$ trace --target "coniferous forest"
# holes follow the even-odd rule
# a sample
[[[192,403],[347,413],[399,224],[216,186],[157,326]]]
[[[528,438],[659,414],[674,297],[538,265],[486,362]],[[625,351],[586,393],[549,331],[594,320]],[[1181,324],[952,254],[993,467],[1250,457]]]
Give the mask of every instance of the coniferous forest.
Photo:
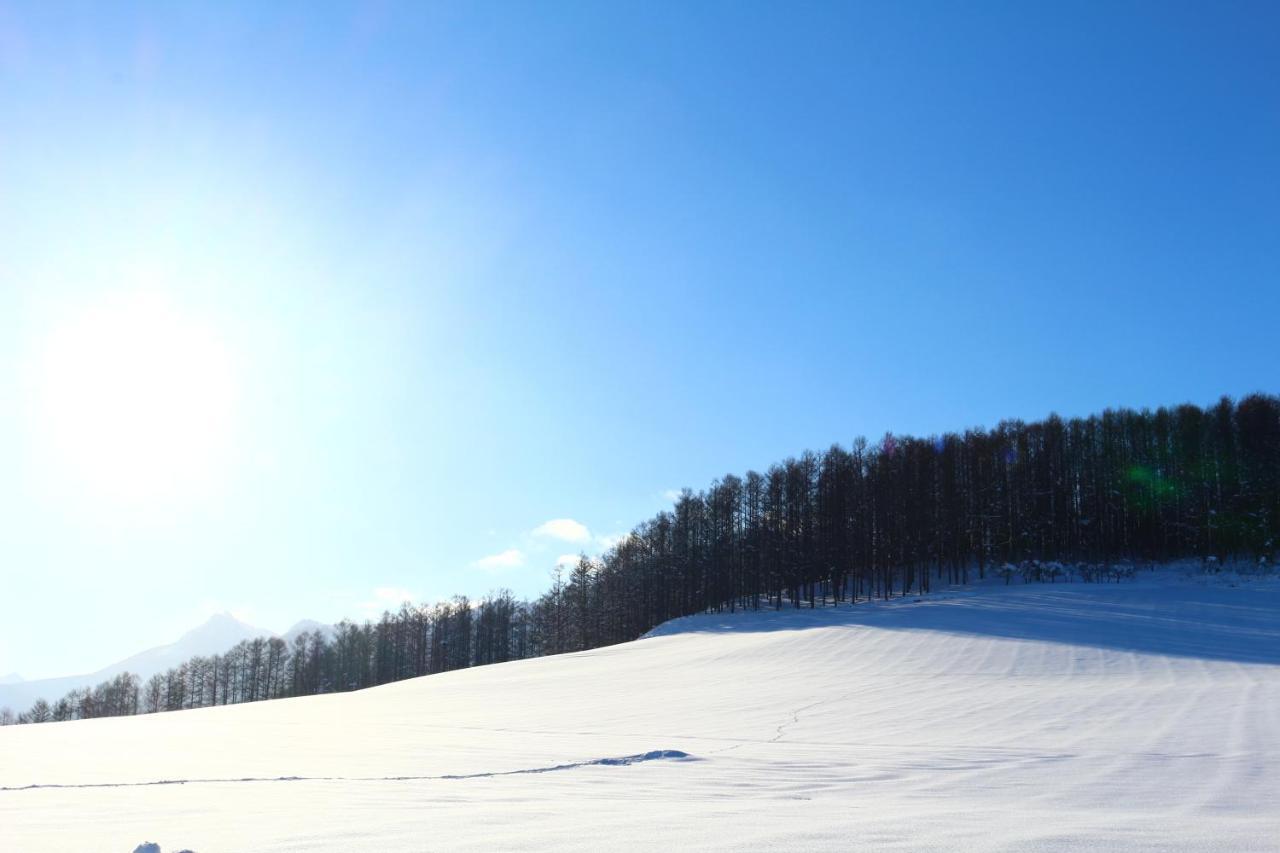
[[[349,690],[472,666],[631,641],[667,619],[712,610],[824,606],[928,591],[931,586],[996,575],[1048,582],[1120,580],[1126,575],[1115,566],[1194,557],[1216,566],[1232,560],[1271,565],[1280,531],[1280,397],[1254,394],[1237,402],[1225,398],[1208,409],[1187,405],[1150,411],[1112,410],[1087,418],[1002,422],[998,427],[925,438],[892,435],[786,459],[766,471],[724,476],[700,492],[684,491],[673,507],[644,522],[598,560],[585,557],[535,601],[520,601],[504,590],[476,602],[462,596],[430,606],[405,605],[375,622],[342,622],[331,631],[241,642],[220,656],[194,658],[143,683],[130,674],[21,712],[0,709],[0,723],[50,721],[156,712]]]

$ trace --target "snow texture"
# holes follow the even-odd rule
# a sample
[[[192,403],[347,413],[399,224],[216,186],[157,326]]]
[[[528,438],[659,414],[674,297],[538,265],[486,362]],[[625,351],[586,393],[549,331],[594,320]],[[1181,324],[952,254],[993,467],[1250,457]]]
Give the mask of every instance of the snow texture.
[[[0,728],[0,851],[124,851],[151,837],[166,849],[218,851],[618,850],[1180,850],[1280,850],[1280,583],[1247,577],[1199,578],[1163,571],[1118,584],[994,584],[856,607],[700,616],[673,621],[637,643],[414,679],[360,692],[149,716]]]

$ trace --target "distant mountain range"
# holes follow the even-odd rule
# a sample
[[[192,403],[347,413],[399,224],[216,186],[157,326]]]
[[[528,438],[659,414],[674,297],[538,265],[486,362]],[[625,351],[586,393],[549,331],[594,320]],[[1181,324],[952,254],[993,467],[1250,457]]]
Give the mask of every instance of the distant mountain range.
[[[25,710],[39,697],[52,703],[72,690],[91,687],[125,672],[134,673],[144,681],[155,674],[163,672],[195,656],[206,656],[224,653],[240,641],[263,637],[279,636],[290,644],[300,633],[317,631],[332,632],[332,627],[312,620],[302,620],[280,635],[248,624],[227,613],[212,616],[199,626],[185,633],[175,642],[146,650],[90,673],[26,681],[15,673],[0,677],[0,707],[8,707],[17,712]]]

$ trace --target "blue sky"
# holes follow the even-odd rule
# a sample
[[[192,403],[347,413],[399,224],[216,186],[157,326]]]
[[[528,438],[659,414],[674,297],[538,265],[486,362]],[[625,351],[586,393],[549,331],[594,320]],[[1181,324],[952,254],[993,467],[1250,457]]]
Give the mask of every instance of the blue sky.
[[[608,4],[600,3],[418,4],[16,4],[0,1],[0,412],[0,566],[0,669],[34,677],[86,670],[171,638],[219,609],[279,631],[299,618],[363,617],[406,593],[421,601],[504,586],[534,595],[560,555],[596,548],[668,504],[667,492],[866,434],[927,433],[1027,418],[1275,391],[1280,349],[1280,65],[1275,4]],[[139,379],[121,378],[115,342],[141,339]],[[171,446],[155,424],[181,426]]]

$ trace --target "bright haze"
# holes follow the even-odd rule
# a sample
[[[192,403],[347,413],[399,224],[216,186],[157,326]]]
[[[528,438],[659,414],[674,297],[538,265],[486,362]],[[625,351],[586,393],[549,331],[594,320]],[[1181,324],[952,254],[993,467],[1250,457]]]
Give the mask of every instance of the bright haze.
[[[1159,405],[1275,390],[1280,308],[1280,62],[1275,4],[935,5],[927,16],[912,4],[422,4],[0,5],[0,670],[31,678],[88,671],[175,638],[217,611],[278,631],[300,619],[364,618],[400,603],[506,588],[537,594],[556,562],[599,551],[682,489],[861,435],[919,434],[1124,405]]]

